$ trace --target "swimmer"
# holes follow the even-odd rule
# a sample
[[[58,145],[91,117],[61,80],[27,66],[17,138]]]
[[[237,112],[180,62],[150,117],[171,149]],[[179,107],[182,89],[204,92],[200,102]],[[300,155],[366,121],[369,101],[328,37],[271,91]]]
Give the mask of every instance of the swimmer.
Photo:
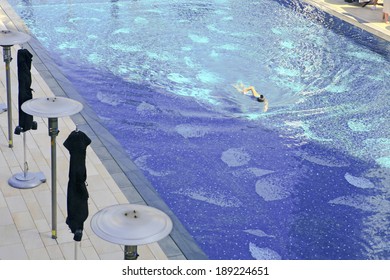
[[[264,103],[264,107],[263,111],[266,112],[267,112],[268,108],[268,101],[264,96],[264,95],[259,94],[253,86],[246,87],[240,82],[239,84],[233,85],[238,91],[244,94],[247,94],[248,92],[252,92],[252,94],[256,99],[259,103],[260,102]]]

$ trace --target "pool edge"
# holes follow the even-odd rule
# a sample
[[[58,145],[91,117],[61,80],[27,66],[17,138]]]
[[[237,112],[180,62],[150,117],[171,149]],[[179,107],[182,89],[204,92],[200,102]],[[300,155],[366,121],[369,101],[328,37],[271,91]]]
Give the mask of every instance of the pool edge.
[[[385,28],[381,31],[382,25],[385,26],[385,23],[377,22],[369,21],[363,14],[367,8],[364,8],[360,6],[357,6],[353,3],[348,3],[341,0],[342,2],[337,4],[341,7],[339,8],[334,4],[330,1],[322,0],[299,0],[340,19],[343,21],[353,25],[386,41],[390,41],[390,33]],[[378,8],[375,12],[370,10],[370,12],[375,13],[380,13],[381,9]],[[349,9],[351,11],[344,10],[343,6]],[[378,18],[374,18],[377,20],[381,18],[379,14]]]

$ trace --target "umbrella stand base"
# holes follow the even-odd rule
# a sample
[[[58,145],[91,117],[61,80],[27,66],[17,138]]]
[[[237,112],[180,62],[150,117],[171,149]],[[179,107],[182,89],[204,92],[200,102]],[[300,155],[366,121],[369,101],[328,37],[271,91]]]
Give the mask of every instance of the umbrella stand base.
[[[8,184],[14,188],[23,189],[35,188],[41,184],[46,182],[46,178],[42,172],[38,172],[34,173],[28,172],[26,173],[22,172],[14,175],[8,180]]]
[[[0,105],[0,114],[6,112],[7,110],[7,105],[3,103],[1,104]]]
[[[139,256],[137,252],[137,246],[131,246],[125,245],[124,252],[124,260],[137,260]]]

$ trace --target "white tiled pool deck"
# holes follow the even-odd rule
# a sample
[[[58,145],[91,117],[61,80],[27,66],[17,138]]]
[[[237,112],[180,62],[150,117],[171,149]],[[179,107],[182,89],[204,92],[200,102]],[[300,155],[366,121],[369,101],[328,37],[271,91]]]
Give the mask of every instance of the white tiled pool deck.
[[[74,259],[75,242],[65,222],[66,214],[66,192],[68,180],[69,154],[63,145],[66,138],[76,126],[73,120],[68,117],[59,119],[59,128],[60,132],[57,138],[57,164],[58,176],[57,180],[58,196],[58,239],[51,239],[51,168],[50,138],[48,134],[48,120],[37,117],[33,118],[38,122],[38,130],[26,132],[27,140],[27,159],[30,172],[44,172],[47,182],[35,188],[21,190],[13,188],[8,185],[8,179],[15,174],[23,171],[23,136],[14,135],[14,148],[8,148],[8,128],[7,113],[0,113],[0,259],[14,260],[39,259],[49,260],[54,259]],[[123,247],[105,241],[96,236],[90,228],[90,219],[99,210],[111,205],[129,203],[129,199],[114,179],[111,172],[106,167],[91,145],[87,150],[87,166],[89,190],[89,217],[85,224],[85,228],[82,242],[77,243],[79,247],[77,258],[90,260],[107,259],[123,260]],[[382,22],[382,7],[378,6],[377,10],[371,10],[369,5],[363,8],[356,4],[346,3],[342,0],[305,0],[310,3],[387,40],[390,38],[390,26]],[[148,260],[159,259],[185,259],[180,253],[169,258],[157,242],[149,245],[139,246],[140,259]],[[11,67],[13,127],[18,124],[16,60],[17,51],[21,46],[13,46],[12,51],[12,58]],[[34,57],[33,60],[32,74],[33,80],[34,98],[54,96],[54,93],[40,73],[34,66]],[[5,67],[0,65],[0,103],[6,103],[5,72]],[[10,9],[6,1],[0,0],[0,29],[7,29],[5,24],[9,19],[4,7]],[[138,203],[145,203],[141,199]],[[2,48],[0,53],[2,57]]]

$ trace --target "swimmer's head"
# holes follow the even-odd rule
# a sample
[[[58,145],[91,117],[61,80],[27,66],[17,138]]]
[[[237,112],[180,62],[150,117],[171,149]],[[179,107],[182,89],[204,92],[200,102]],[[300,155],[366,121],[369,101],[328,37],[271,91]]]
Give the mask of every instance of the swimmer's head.
[[[260,102],[264,102],[265,99],[263,95],[260,95],[260,97],[257,97],[257,101]]]

